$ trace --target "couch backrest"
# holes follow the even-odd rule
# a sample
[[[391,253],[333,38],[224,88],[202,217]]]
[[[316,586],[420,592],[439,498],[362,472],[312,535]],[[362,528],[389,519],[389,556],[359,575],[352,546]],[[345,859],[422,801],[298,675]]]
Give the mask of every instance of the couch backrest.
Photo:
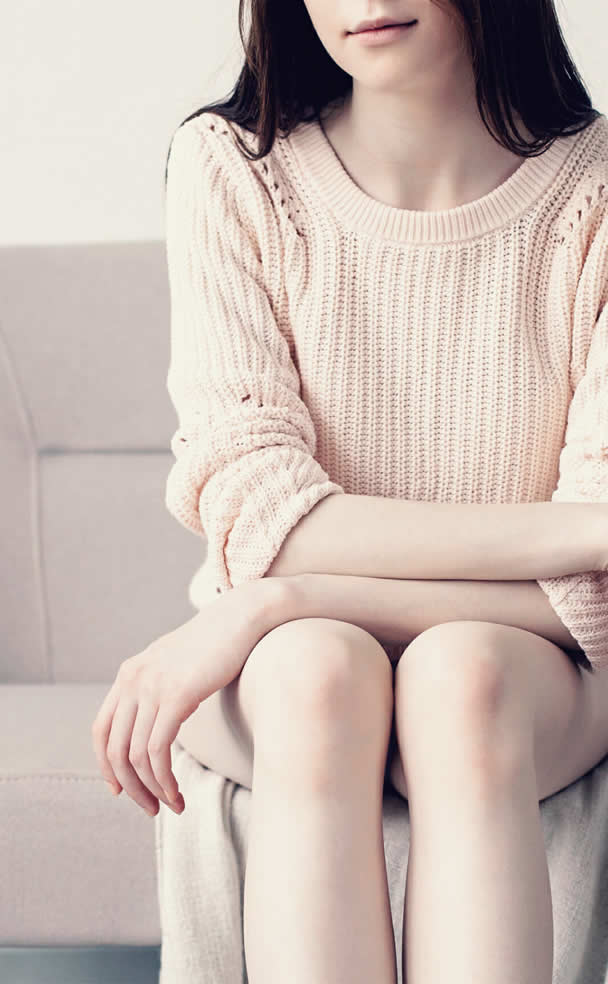
[[[0,319],[0,568],[1,611],[0,682],[111,682],[121,661],[196,614],[187,597],[188,581],[205,556],[205,540],[180,526],[164,505],[166,477],[173,461],[169,440],[177,424],[166,386],[170,347],[169,294],[164,241],[134,243],[0,247],[1,312]]]

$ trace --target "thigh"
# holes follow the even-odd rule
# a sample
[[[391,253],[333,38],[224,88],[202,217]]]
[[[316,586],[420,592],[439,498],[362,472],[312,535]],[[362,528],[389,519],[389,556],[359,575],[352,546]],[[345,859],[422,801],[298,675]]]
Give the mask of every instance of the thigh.
[[[592,673],[578,667],[565,650],[541,638],[538,648],[539,653],[538,662],[532,665],[536,686],[534,697],[535,731],[535,762],[539,800],[558,792],[594,768],[608,753],[608,669],[596,670]],[[530,651],[534,651],[538,635],[527,633],[532,636]]]
[[[325,641],[330,644],[334,639],[348,640],[349,646],[369,649],[371,644],[379,652],[387,650],[366,630],[341,620],[326,618],[302,618],[283,623],[267,633],[252,650],[241,671],[234,680],[208,697],[181,725],[176,738],[202,765],[248,788],[252,789],[254,742],[254,717],[257,704],[263,699],[265,675],[268,671],[269,660],[265,657],[284,650],[295,642],[299,645],[308,638],[316,648]]]
[[[539,800],[556,793],[581,777],[599,763],[608,752],[608,672],[596,670],[593,674],[581,668],[567,651],[556,644],[532,632],[513,626],[498,626],[494,644],[519,683],[523,700],[529,700],[534,726],[534,756]]]
[[[222,776],[248,788],[252,789],[253,742],[246,711],[243,705],[240,675],[227,685],[211,694],[198,707],[180,726],[176,739],[195,758],[203,765]]]
[[[458,655],[462,657],[467,673],[474,674],[475,652],[493,652],[496,656],[497,672],[507,675],[514,685],[509,689],[514,698],[527,707],[533,723],[534,755],[539,800],[561,790],[597,765],[608,752],[608,668],[590,673],[578,668],[573,658],[559,646],[529,631],[516,627],[476,621],[455,621],[435,626],[415,638],[411,655],[425,657],[419,650],[425,648],[435,656],[440,647],[448,673],[458,672]],[[394,742],[387,770],[392,786],[403,796],[407,797],[407,789],[398,743]],[[407,649],[402,658],[408,659]]]

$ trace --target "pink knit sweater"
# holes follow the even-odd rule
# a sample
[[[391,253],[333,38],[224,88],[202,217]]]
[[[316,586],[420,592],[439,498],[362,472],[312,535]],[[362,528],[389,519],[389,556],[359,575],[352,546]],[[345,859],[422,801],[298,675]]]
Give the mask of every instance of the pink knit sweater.
[[[253,149],[254,135],[208,111],[176,129],[169,162],[166,203],[166,243],[171,302],[171,356],[167,386],[179,420],[171,445],[175,458],[167,480],[166,506],[178,522],[208,541],[206,558],[189,584],[189,598],[197,608],[216,593],[264,575],[289,531],[323,496],[346,493],[458,502],[608,501],[608,120],[604,114],[582,133],[558,138],[542,155],[526,159],[508,179],[485,196],[452,209],[432,212],[397,208],[370,197],[350,177],[318,123],[302,123],[258,163],[243,158],[235,142],[237,131]],[[589,571],[538,580],[553,606],[594,667],[608,666],[608,572]]]

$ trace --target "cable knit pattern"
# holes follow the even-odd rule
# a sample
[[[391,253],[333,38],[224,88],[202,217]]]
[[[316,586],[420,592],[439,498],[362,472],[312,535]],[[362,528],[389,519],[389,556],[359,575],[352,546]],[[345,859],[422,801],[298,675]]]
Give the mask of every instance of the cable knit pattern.
[[[582,132],[559,138],[539,156],[525,159],[510,177],[482,198],[448,210],[431,212],[396,208],[367,195],[349,175],[318,121],[302,123],[259,161],[250,161],[238,150],[237,137],[254,150],[255,136],[208,110],[179,127],[172,140],[166,196],[166,241],[171,300],[171,361],[166,383],[179,420],[170,446],[176,458],[167,479],[166,506],[182,525],[207,540],[207,556],[190,583],[189,596],[196,608],[212,595],[265,574],[293,526],[323,497],[344,492],[434,501],[487,502],[608,501],[608,121],[604,114]],[[585,668],[608,666],[608,574],[593,570],[538,580],[555,610],[585,652]]]

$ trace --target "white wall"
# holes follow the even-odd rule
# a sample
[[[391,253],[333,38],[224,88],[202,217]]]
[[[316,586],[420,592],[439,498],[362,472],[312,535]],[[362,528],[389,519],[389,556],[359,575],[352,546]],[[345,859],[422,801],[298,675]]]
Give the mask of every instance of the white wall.
[[[164,164],[171,135],[178,123],[197,107],[228,94],[237,76],[243,54],[237,27],[238,0],[174,0],[173,4],[138,0],[106,0],[102,3],[68,0],[22,0],[4,5],[0,45],[0,82],[3,107],[0,117],[0,158],[2,165],[0,188],[0,244],[26,244],[163,239]],[[604,113],[608,104],[608,68],[605,55],[608,32],[608,8],[597,0],[556,0],[565,38],[595,103]]]

